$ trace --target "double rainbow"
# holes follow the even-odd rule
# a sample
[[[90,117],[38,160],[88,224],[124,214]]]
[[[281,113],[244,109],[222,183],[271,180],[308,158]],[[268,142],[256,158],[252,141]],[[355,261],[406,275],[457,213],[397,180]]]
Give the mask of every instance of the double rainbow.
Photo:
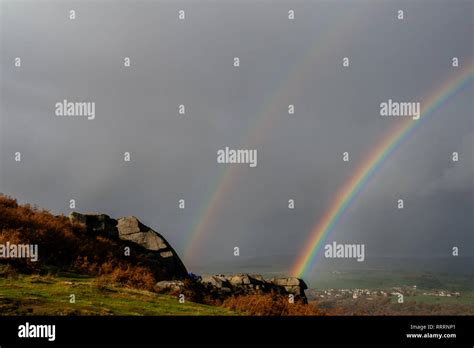
[[[300,88],[301,82],[308,76],[308,71],[312,71],[316,60],[327,60],[334,55],[333,51],[344,43],[344,39],[349,31],[354,35],[362,28],[365,21],[359,19],[370,17],[363,8],[359,7],[347,12],[335,27],[329,26],[319,33],[313,35],[314,44],[309,45],[302,59],[294,62],[292,66],[286,71],[282,71],[279,83],[275,84],[274,90],[262,105],[261,110],[250,125],[241,142],[243,148],[256,148],[268,130],[278,123],[278,117],[282,112],[282,105],[286,106],[291,103],[290,95]],[[213,224],[226,199],[236,187],[235,183],[241,172],[240,166],[230,164],[220,170],[215,181],[215,185],[211,186],[202,207],[191,224],[186,243],[187,247],[184,252],[184,260],[187,265],[193,265],[200,246],[213,228]]]

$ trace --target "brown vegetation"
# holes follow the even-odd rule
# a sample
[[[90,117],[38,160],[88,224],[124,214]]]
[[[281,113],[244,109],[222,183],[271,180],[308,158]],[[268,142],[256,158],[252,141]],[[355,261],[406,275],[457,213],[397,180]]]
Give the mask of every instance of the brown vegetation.
[[[362,299],[355,299],[349,298],[347,299],[319,301],[317,306],[324,307],[324,310],[332,311],[337,308],[338,313],[334,312],[335,315],[363,316],[374,315],[384,316],[407,315],[474,315],[474,307],[470,304],[431,303],[425,303],[413,301],[407,301],[402,304],[388,298],[377,298],[372,300]]]
[[[261,295],[244,295],[235,297],[231,297],[223,301],[222,306],[247,315],[258,316],[294,316],[327,315],[327,313],[321,311],[315,307],[299,302],[290,303],[287,298],[277,294],[263,294]]]
[[[28,205],[19,205],[15,199],[0,195],[0,245],[9,242],[13,244],[39,244],[39,259],[36,263],[28,259],[5,259],[0,262],[8,265],[10,274],[14,270],[23,273],[54,273],[58,271],[71,271],[83,274],[104,276],[109,275],[111,281],[135,288],[151,289],[156,282],[157,271],[153,266],[152,261],[148,260],[146,256],[134,253],[130,256],[124,256],[124,248],[128,243],[117,240],[113,240],[105,236],[87,234],[85,227],[79,224],[72,224],[66,216],[56,216],[47,211]]]

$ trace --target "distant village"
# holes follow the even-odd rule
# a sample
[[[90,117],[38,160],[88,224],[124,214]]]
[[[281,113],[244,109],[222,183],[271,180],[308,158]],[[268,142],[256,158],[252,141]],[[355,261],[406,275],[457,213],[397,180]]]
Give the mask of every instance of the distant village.
[[[362,298],[368,300],[373,300],[374,298],[394,296],[398,297],[399,295],[408,296],[422,295],[426,296],[443,297],[459,297],[461,292],[438,289],[423,291],[418,290],[416,285],[409,287],[394,287],[387,291],[381,290],[371,290],[362,288],[348,289],[311,289],[306,291],[308,298],[315,299],[319,298],[322,299],[344,299],[351,298],[355,299]]]

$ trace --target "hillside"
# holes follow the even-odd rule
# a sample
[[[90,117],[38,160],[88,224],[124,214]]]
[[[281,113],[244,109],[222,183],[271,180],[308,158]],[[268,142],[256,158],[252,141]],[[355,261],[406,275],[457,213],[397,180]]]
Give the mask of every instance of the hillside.
[[[142,290],[127,288],[111,284],[106,284],[92,277],[66,274],[57,276],[20,275],[12,279],[0,277],[0,315],[149,315],[236,315],[233,311],[217,306],[213,306],[189,302],[179,303],[177,298],[173,296]],[[74,295],[74,303],[71,303],[71,295]]]
[[[110,276],[112,281],[121,283],[125,286],[152,290],[157,281],[168,279],[184,279],[188,273],[180,261],[175,262],[180,264],[173,268],[169,261],[161,256],[160,251],[147,250],[139,244],[128,240],[124,240],[100,231],[92,230],[82,223],[71,220],[64,216],[56,216],[47,211],[28,205],[19,205],[14,199],[4,196],[0,196],[0,244],[6,245],[38,245],[38,251],[37,260],[25,258],[6,258],[0,259],[0,263],[7,264],[18,272],[26,274],[38,274],[55,273],[63,271],[92,276]],[[171,259],[175,260],[177,256],[173,255]],[[96,215],[100,218],[106,215]]]
[[[0,307],[2,315],[55,315],[232,315],[238,313],[256,315],[320,315],[319,310],[307,305],[304,290],[306,286],[303,280],[295,278],[280,278],[264,279],[260,276],[243,274],[226,276],[222,275],[199,277],[188,275],[185,267],[176,253],[161,234],[142,224],[136,217],[112,218],[104,214],[87,214],[73,213],[68,217],[54,215],[47,211],[28,205],[19,205],[15,199],[0,195]],[[33,246],[38,247],[34,257],[26,252]],[[25,247],[23,258],[16,254],[21,247]],[[70,302],[72,294],[75,302]]]

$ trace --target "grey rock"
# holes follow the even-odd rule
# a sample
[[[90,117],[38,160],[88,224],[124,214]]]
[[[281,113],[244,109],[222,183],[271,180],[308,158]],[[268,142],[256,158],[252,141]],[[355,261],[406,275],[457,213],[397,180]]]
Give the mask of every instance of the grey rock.
[[[112,238],[121,240],[135,245],[133,253],[140,253],[146,256],[153,266],[155,275],[158,279],[183,279],[187,277],[187,270],[178,255],[164,237],[149,227],[143,224],[135,216],[127,217],[123,217],[116,220],[105,214],[84,214],[72,212],[69,217],[71,223],[77,223],[84,224],[88,233],[102,234]]]
[[[155,284],[155,290],[159,292],[164,291],[181,291],[184,287],[184,283],[181,281],[161,281]]]
[[[261,275],[235,274],[226,276],[222,275],[209,276],[203,276],[201,282],[213,288],[213,291],[223,298],[234,295],[271,293],[270,292],[278,293],[284,296],[291,294],[295,295],[295,299],[299,299],[306,303],[307,301],[304,290],[307,288],[306,284],[300,279],[292,277],[284,278],[274,278],[266,281]]]
[[[144,225],[135,217],[131,216],[132,217],[124,217],[117,220],[118,222],[117,227],[120,239],[127,240],[131,241],[140,245],[149,250],[157,251],[162,250],[169,249],[169,246],[163,238],[156,232],[150,228]]]
[[[220,278],[216,276],[203,276],[201,282],[209,284],[219,289],[221,289],[223,286],[225,280],[223,280]]]
[[[300,279],[293,277],[290,277],[286,278],[275,278],[271,279],[271,282],[277,285],[284,286],[299,286],[300,284]]]

